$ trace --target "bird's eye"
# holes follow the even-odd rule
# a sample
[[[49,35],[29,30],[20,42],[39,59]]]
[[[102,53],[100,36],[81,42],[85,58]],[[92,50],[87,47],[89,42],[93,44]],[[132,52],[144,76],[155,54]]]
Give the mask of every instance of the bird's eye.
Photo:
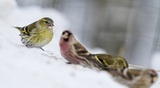
[[[64,32],[61,34],[64,35],[66,33]]]
[[[71,33],[69,33],[69,36],[73,34]]]
[[[46,24],[48,24],[48,21],[45,21]]]

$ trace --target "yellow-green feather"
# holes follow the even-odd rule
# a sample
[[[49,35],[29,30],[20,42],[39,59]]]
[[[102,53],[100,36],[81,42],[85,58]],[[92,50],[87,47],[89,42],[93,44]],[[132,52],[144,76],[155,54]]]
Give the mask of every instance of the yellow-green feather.
[[[119,69],[128,68],[128,64],[126,60],[123,58],[118,56],[114,56],[106,54],[93,54],[95,55],[95,59],[96,59],[98,63],[103,64],[103,66],[115,69],[121,68]]]
[[[40,43],[45,40],[46,37],[48,39],[47,43],[48,41],[48,43],[52,40],[53,34],[52,30],[46,29],[38,29],[40,30],[35,30],[31,32],[31,33],[35,34],[30,38],[35,40],[32,40],[33,43]]]

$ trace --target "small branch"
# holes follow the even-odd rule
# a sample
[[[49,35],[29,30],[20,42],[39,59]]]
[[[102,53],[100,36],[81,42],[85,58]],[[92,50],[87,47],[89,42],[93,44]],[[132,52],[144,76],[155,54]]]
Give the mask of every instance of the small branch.
[[[133,67],[139,69],[149,69],[151,68],[147,68],[142,66],[137,65],[129,64],[129,67]],[[155,69],[156,72],[160,72],[160,70],[157,70]]]

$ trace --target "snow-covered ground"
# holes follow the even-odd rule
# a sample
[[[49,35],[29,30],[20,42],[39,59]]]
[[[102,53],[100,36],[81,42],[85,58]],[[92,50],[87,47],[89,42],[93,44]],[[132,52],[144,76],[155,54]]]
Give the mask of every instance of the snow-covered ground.
[[[86,68],[79,66],[72,65],[68,65],[63,62],[65,62],[63,58],[61,57],[59,49],[59,42],[60,36],[62,31],[69,28],[68,20],[64,17],[57,11],[53,9],[43,9],[38,7],[18,8],[13,0],[2,0],[1,3],[6,1],[6,3],[10,3],[10,8],[9,6],[5,9],[3,10],[4,6],[0,6],[1,11],[0,16],[0,88],[89,88],[87,87],[96,88],[126,88],[126,87],[114,81],[108,73],[104,72],[99,72]],[[55,23],[55,29],[54,27],[55,34],[53,39],[51,43],[44,47],[45,51],[45,52],[39,49],[34,49],[36,48],[29,49],[25,47],[21,43],[19,35],[19,31],[13,28],[12,26],[24,26],[33,22],[43,17],[49,17],[53,19]],[[155,84],[152,88],[160,88],[160,84],[156,83]],[[99,52],[101,51],[96,51]]]

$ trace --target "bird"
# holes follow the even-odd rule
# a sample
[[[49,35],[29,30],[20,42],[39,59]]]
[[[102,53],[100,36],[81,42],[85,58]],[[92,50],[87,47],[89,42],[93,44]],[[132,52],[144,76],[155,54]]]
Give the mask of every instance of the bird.
[[[107,67],[114,69],[124,69],[129,67],[128,62],[125,60],[126,59],[120,56],[116,56],[108,54],[91,54],[95,57],[96,61],[93,62],[98,63],[102,65],[98,65],[103,67],[101,67],[102,69],[106,67],[109,68]]]
[[[87,50],[81,43],[77,41],[73,34],[70,30],[66,30],[64,31],[63,31],[59,42],[60,50],[62,56],[67,60],[69,64],[80,64],[84,66],[88,64],[89,64],[88,60],[86,60],[86,56],[87,58],[90,54]]]
[[[112,76],[114,80],[123,85],[128,86],[128,88],[149,88],[157,81],[158,77],[158,76],[157,72],[153,69],[133,69],[125,68],[124,70],[120,69],[114,69],[106,68],[105,70]]]
[[[54,25],[54,21],[50,18],[48,17],[44,17],[40,19],[39,20],[32,23],[26,26],[22,27],[13,27],[19,30],[20,32],[21,41],[26,47],[31,48],[39,48],[43,50],[45,49],[41,48],[51,42],[52,39],[54,34],[53,29]]]
[[[107,67],[114,69],[123,69],[128,67],[128,65],[127,61],[123,58],[119,57],[115,57],[107,54],[93,54],[88,51],[74,36],[74,35],[70,30],[66,30],[64,31],[63,31],[59,42],[60,50],[62,56],[67,60],[69,64],[77,64],[81,65],[85,67],[93,68],[103,70],[101,69],[109,68]]]

